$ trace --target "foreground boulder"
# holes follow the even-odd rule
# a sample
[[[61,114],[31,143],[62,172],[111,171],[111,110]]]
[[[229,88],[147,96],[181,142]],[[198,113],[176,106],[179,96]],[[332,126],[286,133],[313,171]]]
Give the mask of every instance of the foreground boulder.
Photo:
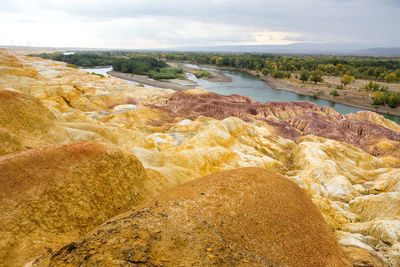
[[[78,143],[74,144],[45,147],[14,153],[0,158],[0,266],[20,266],[42,254],[61,247],[79,237],[108,219],[124,211],[143,200],[149,193],[145,191],[147,180],[144,168],[134,155],[123,151],[114,146],[97,143]]]
[[[129,266],[145,265],[156,266],[189,266],[230,265],[267,266],[271,265],[288,266],[350,266],[350,263],[321,214],[304,191],[291,181],[270,171],[258,168],[240,168],[203,177],[170,190],[150,204],[133,210],[112,219],[91,232],[78,242],[71,243],[46,258],[38,259],[33,266]]]

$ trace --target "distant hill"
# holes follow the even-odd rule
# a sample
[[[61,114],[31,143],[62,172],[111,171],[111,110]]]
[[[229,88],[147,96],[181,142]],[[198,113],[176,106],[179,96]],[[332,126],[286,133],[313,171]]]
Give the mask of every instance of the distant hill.
[[[354,44],[332,43],[313,43],[307,42],[305,43],[299,43],[284,45],[235,45],[213,46],[185,47],[158,49],[120,49],[98,48],[79,48],[67,47],[63,48],[49,47],[10,46],[0,46],[0,48],[25,50],[31,53],[48,52],[48,53],[68,51],[68,52],[85,51],[141,51],[145,52],[158,51],[173,51],[196,52],[214,52],[237,53],[266,53],[289,54],[336,55],[376,56],[400,57],[400,47],[380,47],[376,44]]]
[[[261,53],[304,54],[323,54],[346,55],[355,55],[378,56],[400,56],[400,47],[394,47],[390,48],[382,47],[377,47],[376,45],[360,44],[350,44],[328,43],[295,43],[297,44],[281,45],[238,45],[216,46],[194,47],[184,47],[167,50],[180,51],[207,52],[220,52],[243,53]]]
[[[400,57],[400,47],[394,47],[390,48],[371,48],[358,51],[355,52],[356,55],[360,55],[377,56],[393,56]]]

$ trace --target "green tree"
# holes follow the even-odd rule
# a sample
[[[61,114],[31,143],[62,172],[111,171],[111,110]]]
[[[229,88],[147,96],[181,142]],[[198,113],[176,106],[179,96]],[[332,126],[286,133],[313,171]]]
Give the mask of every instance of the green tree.
[[[284,72],[282,71],[277,70],[279,71],[275,71],[272,73],[272,77],[275,78],[284,78],[285,76],[284,77]]]
[[[310,74],[311,73],[307,70],[302,70],[300,73],[300,78],[299,78],[303,83],[309,80]]]
[[[395,81],[396,79],[396,74],[394,73],[389,73],[391,74],[387,74],[384,78],[385,82],[386,82],[390,83]]]
[[[322,75],[323,77],[323,72],[319,70],[314,70],[316,71],[312,71],[311,74],[310,80],[314,82],[316,85],[318,82],[322,82],[323,80]]]
[[[355,80],[354,76],[353,76],[346,74],[342,77],[341,82],[344,86],[345,86],[351,83]]]
[[[388,106],[392,108],[396,108],[399,104],[400,100],[400,97],[398,93],[393,92],[389,94],[387,101]]]
[[[339,96],[339,92],[338,94],[337,90],[332,90],[330,93],[330,95],[335,96]]]
[[[385,94],[382,92],[376,92],[374,96],[373,101],[374,105],[384,105],[385,101]]]
[[[271,72],[269,68],[263,68],[261,71],[263,75],[267,75]]]

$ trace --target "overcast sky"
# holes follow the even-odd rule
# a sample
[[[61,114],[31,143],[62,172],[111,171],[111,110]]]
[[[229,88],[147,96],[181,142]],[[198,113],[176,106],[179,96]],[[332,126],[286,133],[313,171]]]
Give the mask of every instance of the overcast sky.
[[[134,49],[143,48],[163,48],[224,45],[237,45],[286,44],[306,41],[321,42],[376,44],[383,46],[400,46],[400,0],[227,0],[204,0],[200,1],[180,0],[115,0],[111,1],[93,0],[0,0],[0,45],[21,45],[67,47],[120,48]]]

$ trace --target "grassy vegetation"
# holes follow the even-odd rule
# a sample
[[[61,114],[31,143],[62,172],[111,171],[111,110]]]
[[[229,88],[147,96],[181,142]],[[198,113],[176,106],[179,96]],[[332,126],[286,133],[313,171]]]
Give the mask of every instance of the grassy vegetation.
[[[197,71],[195,74],[195,75],[198,79],[202,78],[206,78],[212,75],[211,74],[211,73],[205,70],[199,70],[201,71]]]
[[[104,78],[106,77],[102,74],[97,73],[93,72],[90,74],[96,75],[102,78]]]
[[[167,67],[163,68],[157,68],[148,72],[148,76],[151,78],[158,80],[159,79],[173,79],[178,78],[178,74],[183,73],[184,72],[180,69],[178,68]]]
[[[79,67],[73,64],[68,63],[67,62],[66,67],[74,68],[78,69],[76,68],[80,68]]]
[[[400,93],[396,92],[393,92],[386,90],[382,91],[376,91],[373,99],[373,103],[376,105],[383,105],[387,104],[388,106],[392,108],[396,108],[400,103]]]

